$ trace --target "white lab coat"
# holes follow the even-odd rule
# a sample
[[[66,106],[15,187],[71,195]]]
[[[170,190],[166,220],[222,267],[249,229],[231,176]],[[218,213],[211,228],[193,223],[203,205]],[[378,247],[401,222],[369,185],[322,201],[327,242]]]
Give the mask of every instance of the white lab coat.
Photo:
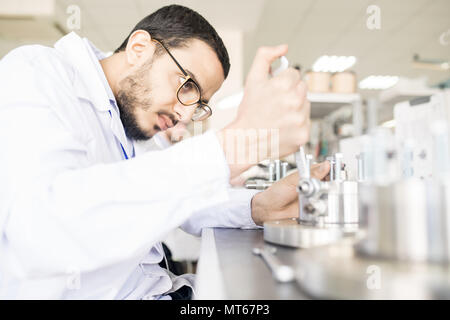
[[[160,299],[187,282],[192,283],[192,276],[174,278],[157,264],[164,258],[160,242],[169,231],[180,226],[186,231],[198,235],[204,226],[255,228],[250,215],[250,201],[255,191],[229,189],[229,170],[222,150],[213,131],[182,142],[165,150],[149,152],[125,161],[120,143],[128,155],[133,155],[133,144],[125,135],[118,111],[110,102],[110,93],[98,60],[102,55],[86,40],[72,32],[58,41],[53,48],[36,45],[21,47],[12,51],[0,61],[0,298],[85,299]]]

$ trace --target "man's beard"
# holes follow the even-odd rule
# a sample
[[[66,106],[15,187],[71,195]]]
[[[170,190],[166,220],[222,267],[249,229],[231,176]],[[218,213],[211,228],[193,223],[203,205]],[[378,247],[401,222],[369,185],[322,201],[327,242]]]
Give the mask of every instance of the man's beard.
[[[152,105],[150,98],[151,90],[143,85],[150,72],[153,61],[153,58],[148,61],[136,72],[121,81],[116,100],[120,113],[120,117],[125,130],[127,137],[134,140],[149,140],[152,136],[144,131],[139,125],[136,118],[135,111],[138,107],[144,110],[149,110]]]
[[[133,113],[134,107],[134,103],[136,99],[133,97],[131,93],[128,93],[122,90],[120,90],[116,99],[120,113],[120,118],[124,128],[127,137],[133,140],[147,140],[152,137],[144,132],[138,124],[135,114]]]

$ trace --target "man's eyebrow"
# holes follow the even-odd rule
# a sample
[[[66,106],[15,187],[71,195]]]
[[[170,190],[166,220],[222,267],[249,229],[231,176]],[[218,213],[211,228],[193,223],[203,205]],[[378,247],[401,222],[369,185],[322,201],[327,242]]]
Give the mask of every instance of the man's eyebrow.
[[[198,86],[200,90],[200,93],[202,97],[204,96],[204,92],[199,82],[196,78],[195,76],[190,70],[186,69],[185,70],[187,74],[188,72],[188,74],[195,82]],[[207,104],[210,101],[208,100],[203,100],[201,101]]]

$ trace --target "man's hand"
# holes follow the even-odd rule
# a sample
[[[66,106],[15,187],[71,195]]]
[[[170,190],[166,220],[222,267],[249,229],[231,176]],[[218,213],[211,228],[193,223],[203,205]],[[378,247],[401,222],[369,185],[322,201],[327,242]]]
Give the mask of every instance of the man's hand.
[[[261,225],[267,221],[286,219],[300,216],[299,215],[299,209],[297,187],[299,179],[298,172],[296,172],[276,182],[270,187],[264,191],[259,193],[254,196],[251,202],[252,218],[256,224]],[[311,166],[311,176],[321,180],[326,177],[330,169],[330,163],[327,161]]]
[[[242,102],[239,107],[236,119],[224,129],[218,132],[218,136],[222,144],[230,169],[231,178],[235,177],[252,165],[272,156],[278,158],[294,153],[309,139],[310,119],[310,104],[306,98],[306,86],[297,70],[290,68],[271,78],[269,77],[271,65],[275,60],[287,53],[287,45],[273,47],[264,47],[259,49],[247,78]],[[235,145],[237,138],[250,130],[257,135],[257,139],[247,139],[244,148]],[[241,152],[245,148],[247,153],[239,156],[247,161],[237,163],[232,161],[237,152]],[[265,130],[268,134],[258,134]],[[233,140],[230,148],[230,142],[226,139]],[[271,136],[275,131],[277,136]],[[276,153],[274,147],[278,149]],[[255,157],[250,157],[251,153]]]

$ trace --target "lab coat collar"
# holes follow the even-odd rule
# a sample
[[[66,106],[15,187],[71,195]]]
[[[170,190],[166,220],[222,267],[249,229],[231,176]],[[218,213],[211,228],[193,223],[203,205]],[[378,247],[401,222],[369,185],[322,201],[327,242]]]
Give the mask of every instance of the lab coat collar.
[[[65,57],[77,71],[75,78],[75,88],[78,97],[90,101],[95,108],[100,111],[105,112],[109,111],[112,117],[116,115],[118,120],[111,122],[111,129],[126,151],[128,157],[134,157],[134,149],[133,142],[127,138],[122,124],[120,121],[119,112],[115,98],[104,74],[98,59],[106,56],[87,39],[79,37],[75,32],[71,32],[55,43],[55,48],[62,53]]]
[[[106,89],[98,72],[95,59],[92,59],[91,54],[87,45],[75,32],[71,32],[55,43],[54,47],[63,54],[65,58],[69,60],[77,72],[74,85],[77,91],[77,96],[84,99],[91,101],[95,108],[100,111],[108,111],[112,109],[108,92]],[[99,50],[94,47],[99,53]]]

